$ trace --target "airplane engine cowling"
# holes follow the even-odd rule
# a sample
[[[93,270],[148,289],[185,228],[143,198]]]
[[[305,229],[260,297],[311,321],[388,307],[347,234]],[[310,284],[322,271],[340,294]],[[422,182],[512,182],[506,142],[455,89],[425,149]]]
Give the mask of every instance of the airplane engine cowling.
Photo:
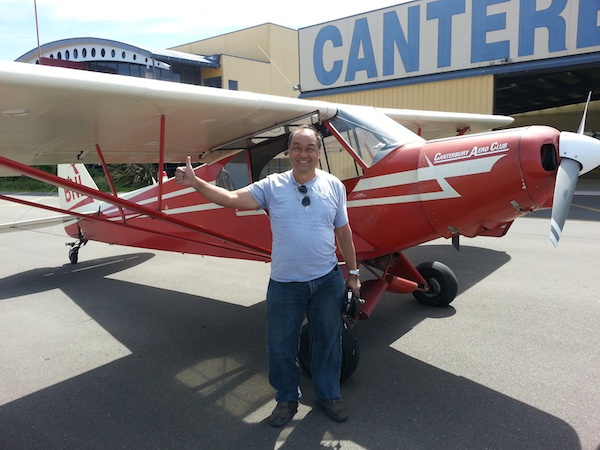
[[[547,205],[552,196],[556,173],[557,147],[559,132],[549,127],[526,127],[476,135],[433,141],[423,146],[419,168],[419,188],[424,207],[431,223],[442,237],[450,237],[457,234],[471,237],[481,234],[486,234],[489,230]]]

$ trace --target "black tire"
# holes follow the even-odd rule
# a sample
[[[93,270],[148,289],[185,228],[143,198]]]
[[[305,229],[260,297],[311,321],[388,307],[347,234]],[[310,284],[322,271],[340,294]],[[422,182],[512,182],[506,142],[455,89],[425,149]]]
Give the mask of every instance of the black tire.
[[[78,250],[73,248],[69,250],[69,254],[68,254],[70,262],[73,264],[77,264],[78,260]]]
[[[353,374],[357,367],[359,362],[359,350],[357,338],[352,330],[344,323],[342,331],[342,363],[340,375],[340,381],[346,380]],[[300,338],[300,346],[298,356],[298,362],[305,373],[311,377],[310,356],[310,339],[308,322],[302,326]]]
[[[429,291],[417,291],[413,292],[413,296],[422,304],[429,306],[440,307],[448,306],[455,298],[458,292],[458,283],[455,275],[452,270],[442,263],[436,261],[434,262],[424,263],[416,267],[418,271],[425,279],[428,283],[430,288]]]

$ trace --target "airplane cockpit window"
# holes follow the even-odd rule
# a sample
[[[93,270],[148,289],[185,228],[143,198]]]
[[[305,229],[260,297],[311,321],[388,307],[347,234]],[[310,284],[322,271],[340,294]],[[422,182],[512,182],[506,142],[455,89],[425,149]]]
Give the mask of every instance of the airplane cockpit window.
[[[231,191],[247,186],[250,182],[247,163],[246,152],[238,152],[232,159],[231,158],[219,173],[216,179],[216,185]]]
[[[346,107],[340,109],[337,115],[329,121],[331,125],[344,141],[348,144],[367,167],[371,166],[392,150],[405,143],[410,132],[405,128],[384,114],[371,107]]]
[[[361,176],[363,175],[363,169],[359,166],[355,160],[335,137],[329,133],[324,133],[324,140],[323,138],[324,147],[321,153],[320,162],[320,168],[329,172],[338,178],[343,181]]]
[[[342,181],[360,176],[363,172],[356,162],[336,138],[329,133],[323,127],[323,147],[321,151],[319,162],[319,168],[334,175]],[[280,173],[291,169],[287,149],[272,157],[262,169],[259,176],[259,179],[263,178],[272,173]]]
[[[343,181],[362,176],[363,168],[356,160],[356,156],[352,155],[332,132],[321,123],[315,123],[312,116],[305,116],[288,123],[280,125],[274,128],[240,139],[215,150],[238,151],[225,165],[217,177],[216,184],[229,190],[236,190],[273,173],[280,173],[291,169],[287,152],[287,140],[290,132],[297,127],[306,124],[313,124],[323,134],[323,145],[319,162],[319,168],[334,175]],[[344,129],[348,133],[355,135],[359,134],[376,148],[380,140],[375,140],[359,127],[355,126],[353,132],[348,124],[361,122],[351,120],[347,114],[335,119],[339,129]],[[370,130],[367,126],[363,125],[364,130]],[[385,136],[384,132],[378,135]]]
[[[287,152],[287,141],[289,132],[294,128],[294,124],[281,129],[279,133],[273,133],[269,136],[261,135],[260,139],[256,138],[244,141],[246,148],[239,146],[239,152],[228,161],[218,175],[216,180],[216,184],[229,190],[236,190],[273,173],[280,173],[291,169]],[[323,135],[323,148],[320,155],[319,168],[333,174],[342,181],[363,175],[363,170],[352,156],[332,134],[322,125],[316,125]]]

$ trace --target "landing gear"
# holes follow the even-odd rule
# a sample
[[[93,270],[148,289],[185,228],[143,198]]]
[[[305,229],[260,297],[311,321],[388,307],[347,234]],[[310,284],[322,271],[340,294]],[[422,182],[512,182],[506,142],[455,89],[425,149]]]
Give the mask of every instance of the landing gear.
[[[359,307],[358,321],[368,319],[385,292],[391,292],[403,294],[412,294],[418,302],[426,306],[441,307],[448,306],[455,298],[458,292],[458,283],[455,275],[450,268],[438,261],[424,263],[415,267],[402,253],[398,252],[373,260],[361,261],[361,265],[371,272],[373,278],[363,281],[361,289],[361,296],[364,300]],[[345,318],[342,333],[342,349],[343,355],[340,382],[351,376],[359,364],[359,352],[358,343],[354,332],[355,320]],[[304,324],[301,331],[298,361],[303,371],[310,375],[310,340],[308,324]]]
[[[342,363],[340,377],[340,381],[343,381],[351,376],[357,368],[359,361],[359,352],[358,343],[354,332],[346,321],[344,321],[342,332]],[[310,362],[311,358],[310,353],[310,340],[308,323],[305,323],[302,328],[300,339],[300,346],[298,356],[298,361],[302,369],[310,376],[311,372]]]
[[[69,260],[71,263],[72,264],[77,264],[78,260],[78,248],[73,247],[73,248],[70,249],[68,253]]]
[[[437,261],[424,263],[415,267],[403,253],[399,252],[372,260],[362,261],[362,265],[373,274],[374,278],[363,282],[361,292],[366,304],[360,306],[360,319],[364,320],[368,318],[383,295],[386,291],[403,294],[411,293],[422,305],[438,307],[448,306],[454,299],[458,292],[458,284],[457,279],[452,270],[442,263]]]
[[[77,264],[78,258],[79,249],[87,243],[88,241],[83,235],[80,230],[78,237],[78,241],[68,243],[64,244],[71,247],[68,253],[69,261],[73,264]]]
[[[413,292],[413,296],[422,304],[429,306],[440,307],[448,306],[454,299],[458,292],[458,283],[455,275],[452,270],[442,263],[435,261],[434,262],[424,263],[416,267],[417,270],[427,282],[429,288],[425,291],[418,290]]]

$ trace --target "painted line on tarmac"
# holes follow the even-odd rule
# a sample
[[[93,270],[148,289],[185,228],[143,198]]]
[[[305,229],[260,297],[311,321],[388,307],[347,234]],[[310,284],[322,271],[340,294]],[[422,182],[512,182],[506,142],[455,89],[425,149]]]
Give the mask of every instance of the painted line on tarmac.
[[[577,204],[572,204],[572,206],[596,212],[600,212],[600,209]]]

